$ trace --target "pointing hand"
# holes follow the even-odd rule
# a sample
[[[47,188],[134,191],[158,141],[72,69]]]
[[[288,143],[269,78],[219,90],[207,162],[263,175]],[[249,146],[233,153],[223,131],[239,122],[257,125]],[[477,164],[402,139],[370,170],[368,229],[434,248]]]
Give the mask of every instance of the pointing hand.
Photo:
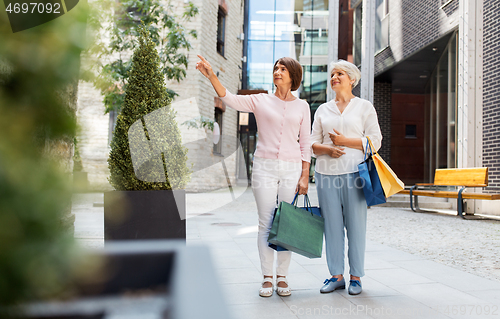
[[[199,55],[197,55],[200,59],[201,60],[196,63],[196,69],[198,69],[205,77],[210,78],[214,73],[210,64],[203,56]]]

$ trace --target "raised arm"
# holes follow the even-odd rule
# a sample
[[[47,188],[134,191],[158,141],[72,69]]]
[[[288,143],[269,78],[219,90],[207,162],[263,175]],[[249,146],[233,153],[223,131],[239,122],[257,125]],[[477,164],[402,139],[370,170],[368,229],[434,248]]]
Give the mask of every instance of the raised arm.
[[[196,67],[203,75],[209,79],[216,92],[218,95],[226,105],[238,111],[249,112],[254,112],[256,104],[256,100],[255,96],[251,95],[233,95],[222,85],[213,71],[211,65],[203,56],[199,55],[198,56],[201,60],[197,62]]]
[[[201,55],[197,55],[200,59],[201,60],[197,62],[196,67],[203,75],[209,79],[211,83],[219,97],[225,97],[226,95],[226,88],[222,85],[213,71],[211,66],[209,62],[202,56]]]

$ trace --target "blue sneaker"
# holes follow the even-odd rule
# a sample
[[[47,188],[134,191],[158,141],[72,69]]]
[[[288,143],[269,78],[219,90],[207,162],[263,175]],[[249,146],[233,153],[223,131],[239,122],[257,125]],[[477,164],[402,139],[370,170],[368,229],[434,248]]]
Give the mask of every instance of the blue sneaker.
[[[321,293],[328,293],[332,292],[337,289],[345,289],[345,281],[343,277],[339,282],[338,278],[331,277],[333,278],[327,279],[324,281],[324,285],[320,290]]]
[[[361,283],[359,280],[350,280],[350,284],[348,289],[348,293],[351,295],[357,295],[361,293],[362,292],[362,288]]]

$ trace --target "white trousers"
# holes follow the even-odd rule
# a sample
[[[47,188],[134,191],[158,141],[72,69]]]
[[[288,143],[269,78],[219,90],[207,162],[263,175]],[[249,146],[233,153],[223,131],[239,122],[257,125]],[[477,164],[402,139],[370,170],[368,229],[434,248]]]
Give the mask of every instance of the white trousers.
[[[256,202],[258,211],[258,248],[260,257],[262,273],[265,276],[273,276],[273,267],[275,250],[269,247],[267,241],[272,224],[274,212],[277,202],[285,201],[291,203],[294,197],[296,188],[302,171],[302,162],[289,162],[276,159],[269,159],[254,157],[252,176],[252,188]],[[277,262],[276,275],[284,276],[288,276],[288,270],[291,259],[291,252],[287,251],[277,252]]]

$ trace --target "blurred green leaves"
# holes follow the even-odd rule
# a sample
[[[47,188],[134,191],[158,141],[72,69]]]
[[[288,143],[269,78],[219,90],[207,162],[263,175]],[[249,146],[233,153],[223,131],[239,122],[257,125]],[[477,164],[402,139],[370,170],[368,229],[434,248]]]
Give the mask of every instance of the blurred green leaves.
[[[64,217],[70,206],[71,197],[68,174],[65,165],[70,159],[72,140],[75,133],[76,90],[80,65],[80,53],[85,47],[87,15],[86,1],[80,1],[77,7],[63,16],[45,24],[22,32],[12,33],[4,10],[0,10],[0,304],[0,318],[7,317],[4,306],[35,298],[51,296],[64,291],[74,270],[75,259],[70,258],[74,250],[72,236],[64,225]]]

